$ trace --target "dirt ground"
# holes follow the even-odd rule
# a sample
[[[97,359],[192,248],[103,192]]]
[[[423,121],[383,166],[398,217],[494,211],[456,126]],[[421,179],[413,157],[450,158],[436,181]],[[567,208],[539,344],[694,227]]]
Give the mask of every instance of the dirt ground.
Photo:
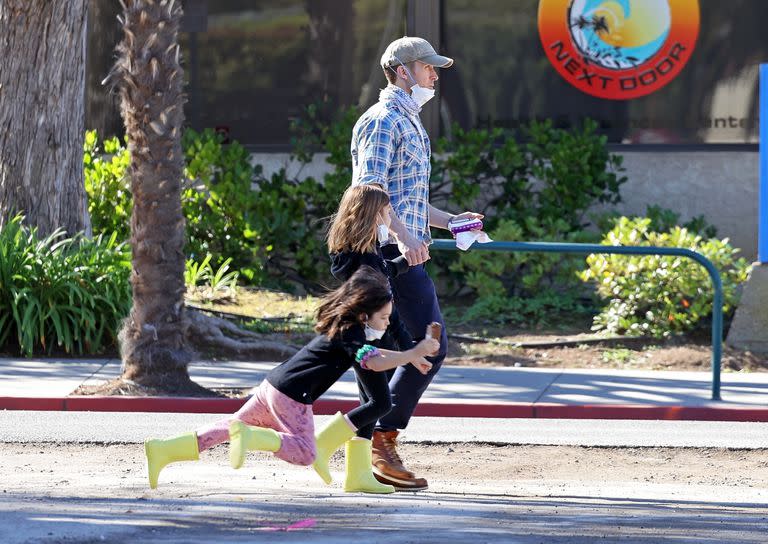
[[[479,366],[519,366],[549,368],[561,368],[705,371],[711,369],[711,341],[708,329],[691,334],[664,340],[649,339],[615,338],[594,344],[595,334],[590,332],[592,324],[590,316],[561,316],[553,326],[536,326],[519,328],[482,324],[456,324],[448,321],[449,343],[448,364]],[[239,291],[236,302],[216,303],[206,306],[214,310],[237,315],[249,315],[263,319],[280,319],[286,316],[309,319],[317,299],[264,290],[243,288]],[[768,357],[723,346],[722,371],[749,372],[768,371]],[[301,344],[309,339],[309,325],[298,326],[285,323],[280,326],[277,321],[270,326],[275,339],[294,344]],[[495,340],[489,343],[469,341],[466,337],[479,337]],[[289,332],[285,334],[278,332],[281,328]]]
[[[4,543],[91,544],[98,542],[276,542],[424,544],[443,543],[592,544],[596,541],[638,544],[722,542],[764,544],[768,519],[768,459],[764,450],[499,446],[484,444],[402,444],[401,451],[416,471],[430,480],[429,491],[375,495],[342,493],[339,482],[344,462],[336,455],[331,466],[336,482],[327,488],[308,467],[291,466],[263,453],[250,454],[242,471],[229,468],[225,445],[203,454],[199,462],[173,464],[163,471],[157,491],[147,487],[141,444],[32,444],[0,444],[0,497],[0,538]]]
[[[591,319],[587,316],[564,316],[551,326],[536,326],[517,328],[496,325],[448,323],[449,343],[447,364],[471,366],[511,366],[549,368],[709,371],[711,367],[711,342],[709,331],[703,329],[691,334],[665,339],[618,337],[601,339],[591,331]],[[258,330],[272,340],[295,346],[302,346],[314,336],[311,330],[311,314],[318,300],[312,297],[302,297],[261,289],[241,288],[236,300],[206,304],[191,302],[241,324],[251,318],[261,321]],[[768,356],[740,350],[723,345],[722,372],[768,372]],[[228,359],[232,355],[207,352],[197,354],[202,359]],[[115,346],[99,355],[105,357],[120,358]],[[19,356],[14,350],[4,353],[0,349],[0,356]],[[72,358],[71,354],[55,352],[49,355]]]
[[[615,448],[560,446],[521,446],[466,443],[447,444],[402,443],[399,450],[414,471],[428,478],[433,492],[463,490],[531,488],[545,494],[564,485],[591,486],[610,485],[625,488],[626,497],[634,494],[633,487],[641,484],[721,487],[723,497],[743,493],[748,489],[763,493],[768,503],[768,453],[764,450],[733,450],[710,448]],[[49,497],[76,491],[79,495],[99,496],[108,482],[111,495],[124,496],[149,493],[145,483],[143,448],[140,444],[112,445],[55,443],[35,444],[0,443],[0,473],[4,474],[0,493],[35,492]],[[161,489],[176,494],[179,484],[215,488],[221,482],[205,480],[209,472],[229,471],[226,444],[201,454],[200,462],[171,465],[163,474]],[[254,480],[263,479],[265,485],[290,487],[290,481],[298,474],[313,476],[310,468],[293,466],[262,453],[253,453],[248,456],[246,475]],[[331,460],[331,469],[340,473],[344,470],[342,452],[337,452]],[[72,461],[90,459],[84,467]],[[308,486],[323,489],[318,480]]]
[[[459,340],[449,340],[449,350],[446,364],[473,366],[514,366],[518,367],[653,370],[708,371],[711,367],[711,344],[707,341],[683,338],[666,341],[653,341],[628,339],[594,344],[588,343],[578,344],[578,336],[540,335],[535,337],[523,336],[506,338],[504,343],[519,342],[523,345],[541,343],[538,347],[514,347],[490,343],[478,343]],[[723,372],[768,372],[768,357],[724,346],[721,361]],[[576,344],[563,346],[555,345],[560,341]]]

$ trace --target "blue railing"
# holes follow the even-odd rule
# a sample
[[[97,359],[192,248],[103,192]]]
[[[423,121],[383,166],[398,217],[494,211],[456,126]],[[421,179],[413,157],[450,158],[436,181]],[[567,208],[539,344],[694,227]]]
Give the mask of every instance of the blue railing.
[[[692,259],[702,265],[707,271],[712,279],[714,290],[712,317],[712,400],[720,400],[723,315],[723,299],[722,282],[719,272],[711,261],[699,253],[683,248],[678,248],[647,246],[615,246],[592,244],[533,242],[492,242],[484,244],[475,243],[470,251],[542,252],[551,253],[646,255],[680,256]],[[441,240],[433,240],[430,250],[457,250],[454,240]]]

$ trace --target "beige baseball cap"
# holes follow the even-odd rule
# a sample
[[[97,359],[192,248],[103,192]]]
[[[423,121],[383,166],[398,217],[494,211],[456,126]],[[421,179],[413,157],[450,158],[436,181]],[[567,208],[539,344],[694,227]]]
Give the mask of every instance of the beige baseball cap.
[[[450,67],[454,62],[452,58],[447,57],[437,54],[435,50],[429,42],[422,38],[405,36],[396,40],[389,44],[381,58],[381,66],[385,69],[392,66],[418,61],[437,67],[444,68]]]

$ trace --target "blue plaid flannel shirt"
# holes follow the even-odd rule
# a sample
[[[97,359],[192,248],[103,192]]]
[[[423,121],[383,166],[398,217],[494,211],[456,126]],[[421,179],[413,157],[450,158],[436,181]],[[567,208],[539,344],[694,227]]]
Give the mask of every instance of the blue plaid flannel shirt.
[[[379,100],[361,116],[354,128],[351,143],[351,151],[353,166],[352,185],[375,183],[382,185],[389,194],[391,204],[396,215],[412,235],[427,243],[431,242],[429,223],[429,182],[431,171],[429,138],[418,116],[419,108],[408,93],[392,84],[381,91]]]

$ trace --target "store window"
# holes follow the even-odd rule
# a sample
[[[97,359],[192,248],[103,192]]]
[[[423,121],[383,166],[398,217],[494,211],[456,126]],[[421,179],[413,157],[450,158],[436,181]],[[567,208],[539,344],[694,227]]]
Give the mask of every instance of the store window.
[[[388,43],[406,32],[406,0],[202,0],[181,0],[185,12],[180,39],[188,102],[184,105],[187,125],[197,129],[213,127],[248,146],[287,148],[290,142],[289,119],[300,114],[308,104],[324,101],[332,108],[351,105],[366,107],[378,98],[378,90],[387,83],[377,62]],[[116,96],[99,85],[114,61],[114,47],[122,36],[115,19],[121,8],[115,0],[93,0],[89,20],[87,125],[108,136],[122,132]]]
[[[559,126],[570,127],[588,117],[595,119],[612,143],[721,144],[755,143],[758,139],[757,64],[768,61],[768,45],[763,22],[768,16],[768,2],[761,0],[570,0],[443,0],[442,42],[446,53],[456,58],[455,67],[444,71],[441,83],[443,131],[453,122],[468,126],[498,126],[512,129],[533,119],[552,118]],[[633,63],[642,64],[644,50],[650,59],[655,51],[653,38],[667,39],[678,6],[698,7],[699,21],[696,43],[684,66],[667,82],[657,81],[676,59],[663,63],[659,56],[653,64],[661,73],[638,69],[635,85],[655,85],[653,92],[627,100],[608,99],[582,91],[566,78],[547,55],[540,33],[539,5],[546,3],[554,10],[549,17],[562,17],[579,43],[617,70],[632,70]],[[647,37],[634,56],[615,46],[611,35],[622,23],[626,39],[630,14],[641,15],[645,9],[660,26],[656,34],[644,27]],[[568,62],[567,54],[554,39],[549,44],[562,63]],[[584,67],[571,61],[566,69],[581,75]],[[691,30],[689,13],[684,16],[687,31]],[[621,84],[629,88],[633,83],[630,78]],[[679,61],[687,51],[678,50]]]
[[[611,143],[637,144],[652,143],[693,145],[756,143],[758,138],[757,65],[768,60],[768,44],[762,22],[768,17],[768,2],[761,0],[459,0],[439,0],[441,51],[457,59],[454,67],[440,72],[440,133],[448,136],[453,122],[466,128],[496,126],[513,129],[533,119],[553,119],[558,126],[571,127],[588,117],[596,120]],[[181,37],[188,101],[185,108],[188,125],[195,128],[216,127],[248,146],[287,148],[290,142],[289,121],[311,103],[325,101],[337,107],[349,105],[370,106],[385,83],[377,62],[386,44],[405,33],[408,0],[183,0],[185,18]],[[694,46],[684,64],[668,81],[658,81],[659,73],[637,70],[636,84],[654,86],[653,91],[624,101],[589,94],[567,79],[568,71],[586,70],[552,39],[549,58],[541,34],[540,5],[552,6],[550,16],[562,18],[578,45],[593,53],[602,64],[614,63],[631,73],[632,63],[644,61],[642,55],[607,50],[619,16],[646,11],[663,24],[676,20],[678,6],[696,6],[699,18]],[[89,16],[87,125],[108,135],[120,132],[121,124],[115,99],[100,85],[114,59],[113,49],[121,34],[115,20],[120,4],[109,0],[92,0]],[[655,63],[657,70],[666,71],[666,65]],[[645,44],[653,54],[654,41]]]
[[[215,127],[241,142],[253,145],[286,145],[289,141],[289,119],[300,114],[307,104],[324,100],[335,106],[359,105],[366,106],[374,102],[385,81],[378,62],[381,52],[388,42],[403,34],[405,27],[405,2],[383,0],[263,0],[259,1],[207,1],[206,27],[200,32],[183,32],[182,43],[187,71],[189,101],[187,115],[193,127]]]

